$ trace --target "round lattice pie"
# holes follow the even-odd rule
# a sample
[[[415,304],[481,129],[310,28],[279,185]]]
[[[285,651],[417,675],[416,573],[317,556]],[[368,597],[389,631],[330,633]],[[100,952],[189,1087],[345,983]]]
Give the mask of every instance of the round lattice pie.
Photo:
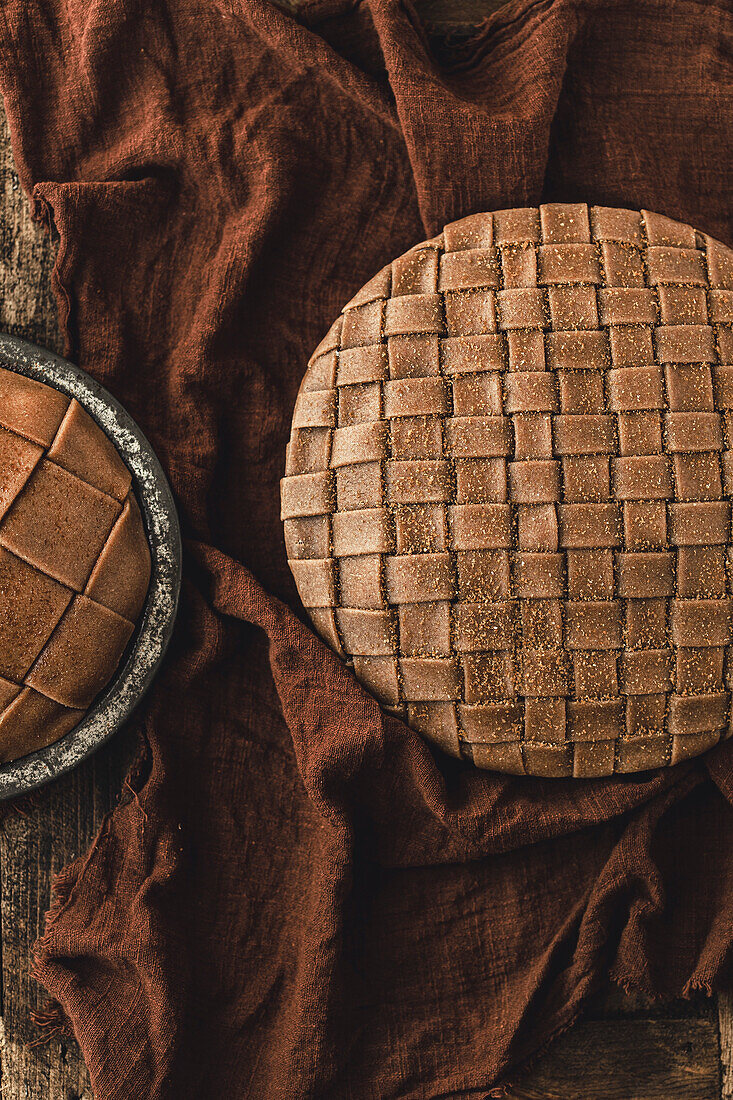
[[[138,506],[131,489],[131,476],[111,442],[78,403],[51,387],[0,368],[0,760],[7,762],[59,739],[77,725],[95,698],[111,680],[143,607],[150,576],[150,554]]]
[[[297,399],[281,494],[286,543],[299,594],[316,628],[386,708],[449,752],[496,770],[545,776],[599,776],[674,764],[710,748],[730,733],[731,605],[728,575],[733,456],[733,253],[706,235],[657,214],[574,204],[550,204],[465,217],[387,266],[350,301],[311,359]]]

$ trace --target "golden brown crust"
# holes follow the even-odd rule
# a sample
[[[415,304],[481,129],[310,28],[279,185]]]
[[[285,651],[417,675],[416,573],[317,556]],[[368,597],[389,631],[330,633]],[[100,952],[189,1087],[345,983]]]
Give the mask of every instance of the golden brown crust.
[[[49,387],[0,368],[0,761],[10,761],[57,739],[74,727],[113,675],[142,609],[150,577],[150,553],[131,485],[131,475],[108,438],[77,402]]]
[[[281,493],[286,545],[299,593],[318,630],[384,705],[448,751],[508,772],[588,777],[668,765],[701,752],[730,733],[727,663],[731,652],[730,497],[733,486],[733,253],[707,236],[655,213],[548,203],[542,207],[472,215],[394,261],[352,298],[312,357],[297,400]]]

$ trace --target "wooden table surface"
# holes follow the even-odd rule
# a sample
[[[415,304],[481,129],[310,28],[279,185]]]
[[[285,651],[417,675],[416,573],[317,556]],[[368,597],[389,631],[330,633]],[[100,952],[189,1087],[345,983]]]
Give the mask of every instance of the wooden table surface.
[[[124,731],[68,776],[40,791],[31,812],[8,815],[0,826],[0,1097],[4,1100],[93,1100],[84,1064],[75,1043],[55,1040],[41,1047],[28,1046],[37,1035],[29,1013],[43,1005],[46,997],[30,976],[32,946],[42,932],[54,875],[73,858],[84,852],[118,797],[134,747]],[[660,1005],[609,988],[592,1003],[583,1021],[561,1038],[509,1094],[518,1100],[733,1100],[733,997],[703,998]],[[50,286],[55,245],[32,219],[15,170],[4,112],[0,118],[0,328],[63,352]],[[431,35],[463,33],[499,4],[495,0],[418,0],[416,5]],[[294,8],[299,0],[279,0]],[[239,1100],[204,1097],[200,1100]]]

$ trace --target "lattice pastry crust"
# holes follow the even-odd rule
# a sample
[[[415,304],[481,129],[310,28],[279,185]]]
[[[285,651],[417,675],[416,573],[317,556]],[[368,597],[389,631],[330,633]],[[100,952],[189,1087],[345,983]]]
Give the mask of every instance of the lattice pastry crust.
[[[658,214],[571,203],[471,215],[384,267],[347,305],[311,358],[297,398],[282,488],[282,513],[288,556],[300,595],[317,630],[385,706],[446,751],[492,769],[521,775],[593,777],[670,765],[704,751],[730,734],[731,643],[730,501],[733,484],[733,254],[716,240]]]
[[[97,695],[110,682],[143,607],[150,577],[151,559],[140,513],[131,486],[131,475],[108,438],[76,401],[48,386],[0,368],[0,761],[9,761],[59,739],[76,726]]]

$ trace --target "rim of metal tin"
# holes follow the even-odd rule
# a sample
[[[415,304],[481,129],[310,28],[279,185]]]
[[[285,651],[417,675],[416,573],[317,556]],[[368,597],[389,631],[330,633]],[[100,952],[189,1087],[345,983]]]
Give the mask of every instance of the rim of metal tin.
[[[21,339],[0,333],[0,367],[36,379],[76,399],[111,439],[132,474],[134,488],[141,511],[151,553],[151,580],[143,613],[116,676],[76,728],[57,742],[0,767],[0,801],[23,794],[69,771],[103,744],[130,716],[150,686],[169,644],[176,615],[181,580],[182,556],[180,528],[171,489],[160,464],[144,434],[119,402],[87,373],[55,354]]]

